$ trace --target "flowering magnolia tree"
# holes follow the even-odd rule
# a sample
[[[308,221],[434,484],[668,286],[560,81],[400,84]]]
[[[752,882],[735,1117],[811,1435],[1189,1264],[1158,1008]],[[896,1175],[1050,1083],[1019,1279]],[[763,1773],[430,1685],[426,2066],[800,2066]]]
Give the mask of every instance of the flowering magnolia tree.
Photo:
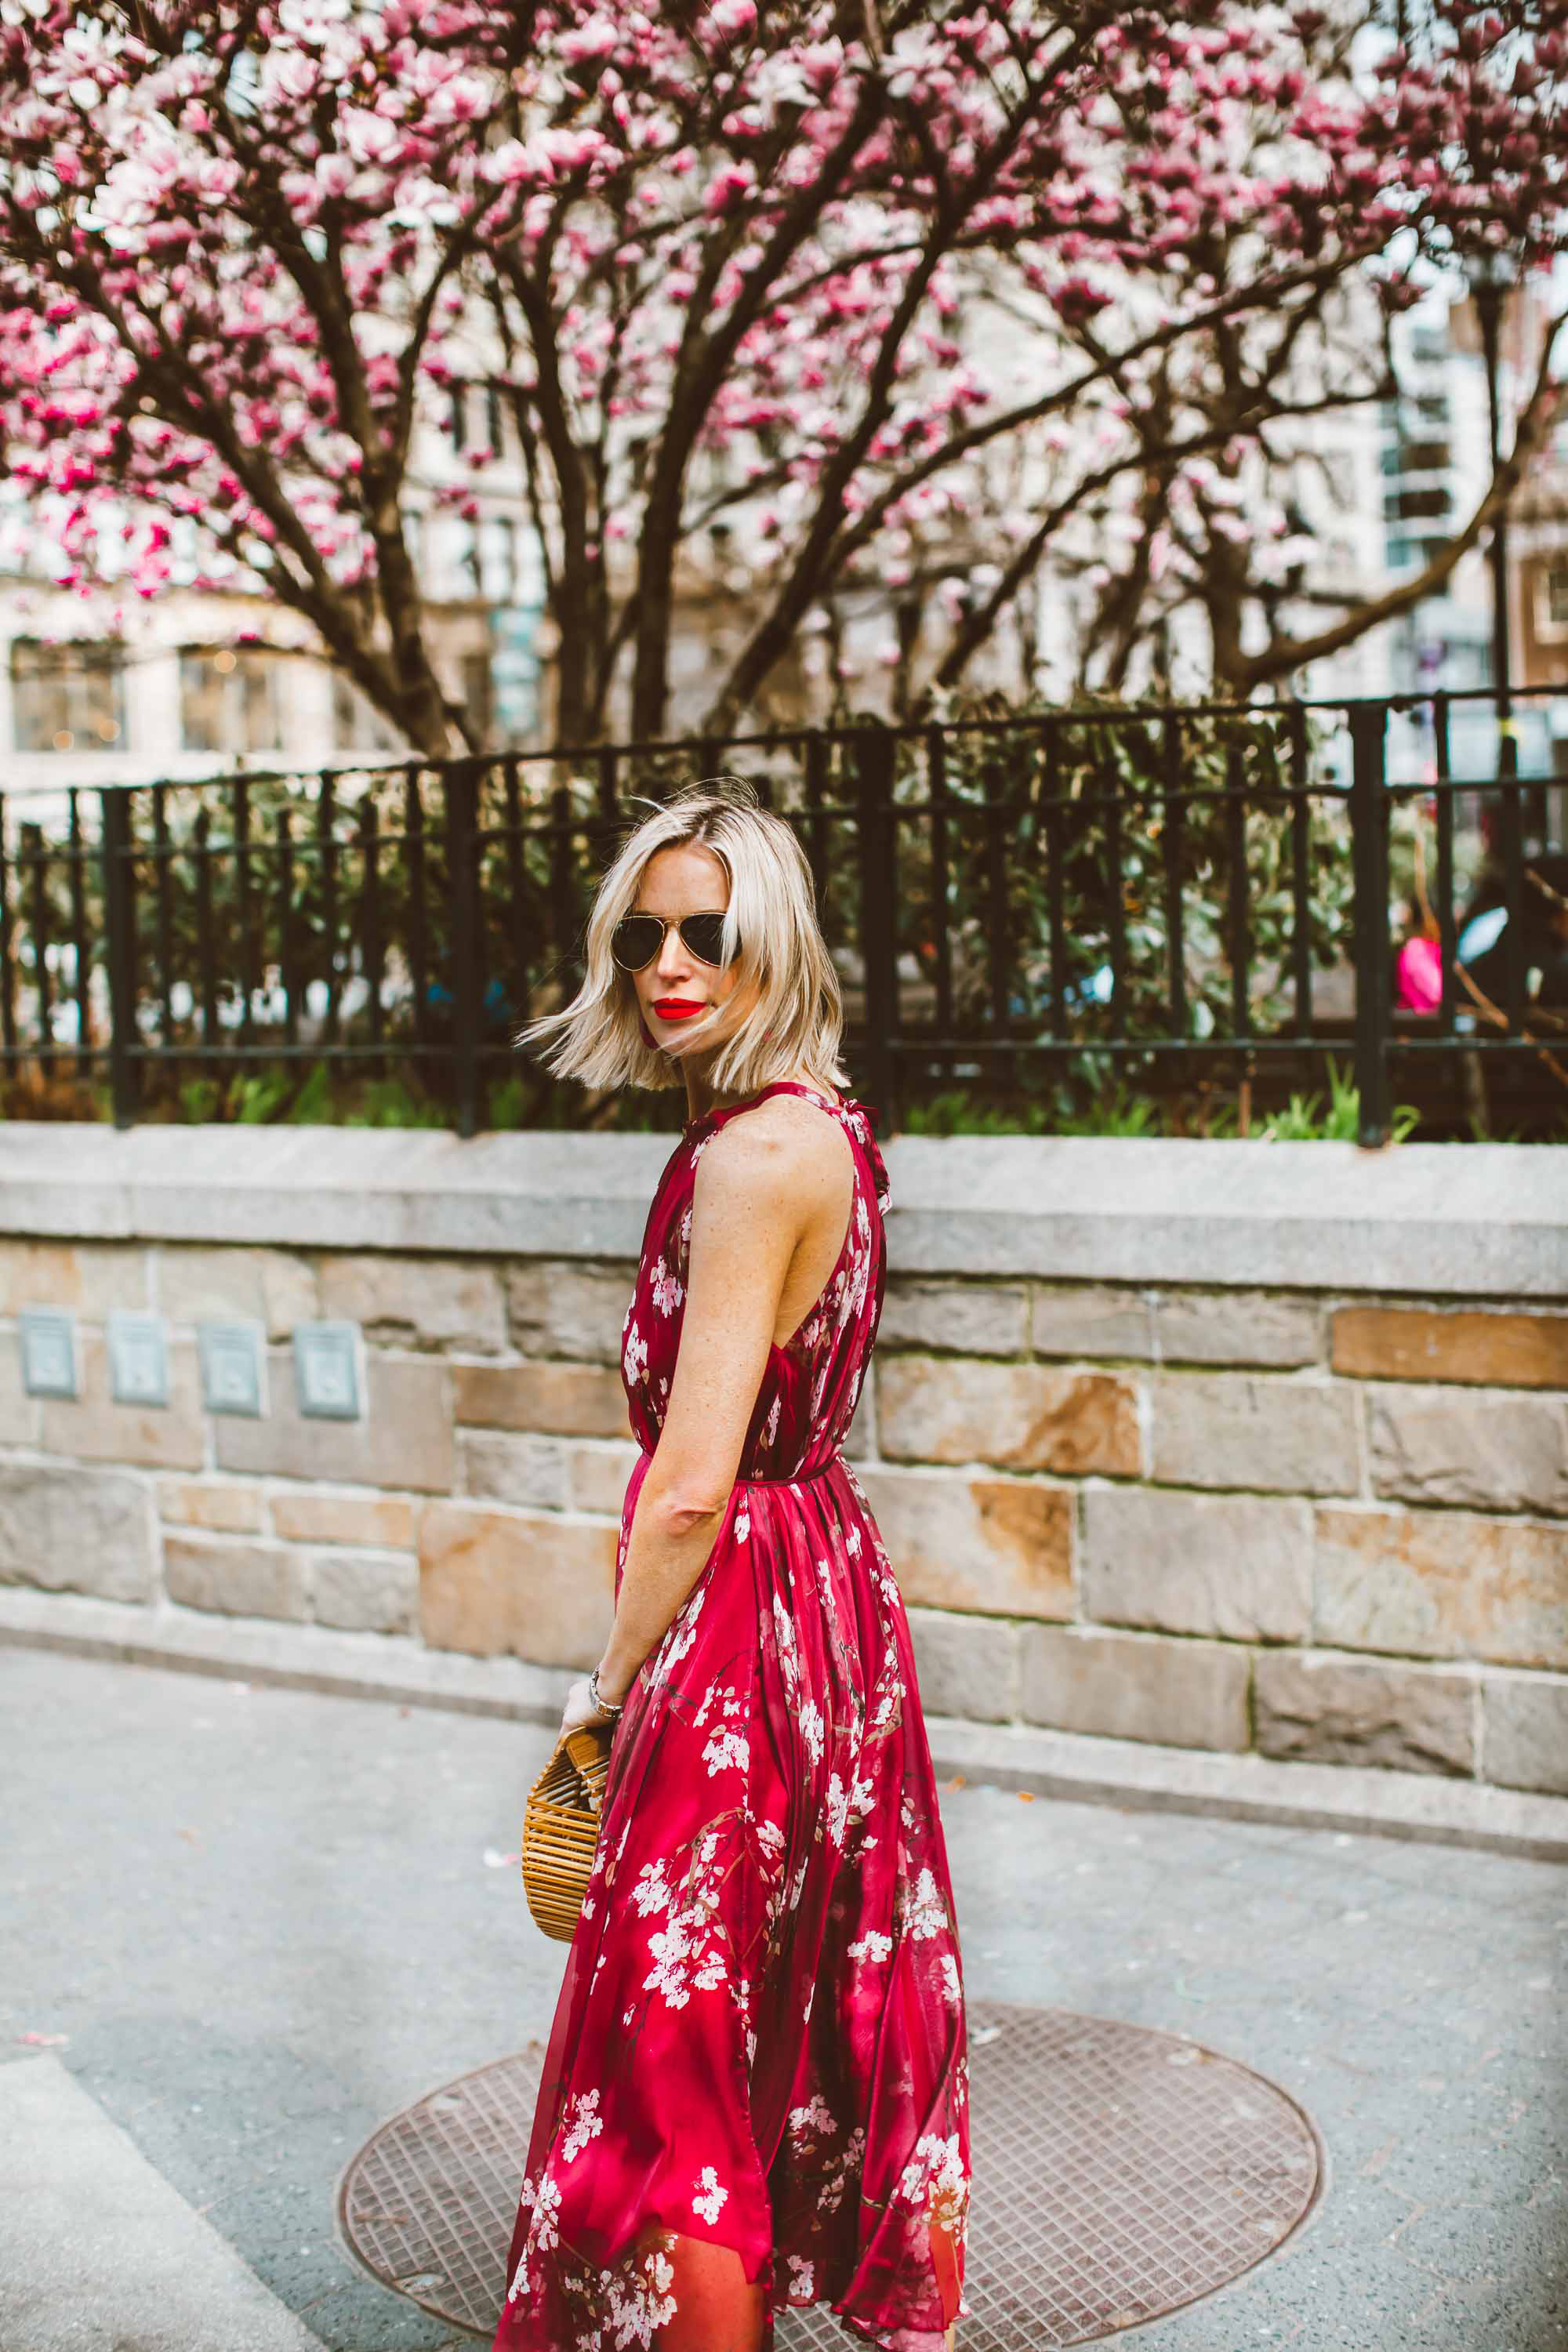
[[[1567,141],[1557,88],[1568,50],[1568,0],[1402,6],[1399,25],[1221,0],[1131,7],[1121,0],[663,0],[656,10],[577,0],[276,0],[195,7],[179,0],[6,0],[0,16],[0,429],[8,472],[58,515],[62,576],[87,585],[118,564],[144,596],[169,579],[174,524],[198,535],[205,579],[264,590],[310,623],[328,654],[422,750],[447,750],[465,722],[441,692],[405,521],[429,426],[459,381],[489,383],[520,450],[560,637],[558,730],[566,741],[599,731],[621,672],[637,733],[663,724],[677,596],[731,510],[752,574],[743,644],[712,694],[715,729],[754,710],[807,613],[848,576],[896,581],[932,534],[962,542],[989,451],[1063,427],[1063,465],[964,625],[971,650],[1026,580],[1053,524],[1129,470],[1150,476],[1149,402],[1163,402],[1152,470],[1167,483],[1215,450],[1232,467],[1269,404],[1194,400],[1184,355],[1241,349],[1254,322],[1288,323],[1357,271],[1397,306],[1427,260],[1494,248],[1529,266],[1552,252]],[[473,448],[442,494],[473,515],[496,452]]]

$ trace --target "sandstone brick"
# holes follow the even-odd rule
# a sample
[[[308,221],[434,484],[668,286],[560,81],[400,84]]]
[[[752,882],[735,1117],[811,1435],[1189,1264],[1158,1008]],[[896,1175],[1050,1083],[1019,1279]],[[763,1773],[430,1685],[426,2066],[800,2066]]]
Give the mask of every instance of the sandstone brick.
[[[1467,1776],[1476,1771],[1475,1677],[1464,1670],[1375,1664],[1315,1654],[1265,1652],[1258,1656],[1255,1681],[1255,1733],[1258,1750],[1270,1758]]]
[[[626,1398],[618,1371],[589,1363],[526,1362],[510,1366],[453,1365],[452,1370],[455,1418],[462,1425],[571,1436],[626,1437],[629,1424]]]
[[[1020,1626],[1005,1620],[916,1607],[908,1611],[921,1702],[925,1712],[978,1721],[1013,1721],[1019,1713]]]
[[[459,1438],[461,1490],[467,1495],[523,1507],[565,1508],[569,1500],[569,1477],[566,1443],[561,1439],[501,1432],[468,1432]]]
[[[1353,1306],[1339,1307],[1333,1317],[1332,1368],[1337,1371],[1362,1377],[1506,1386],[1568,1388],[1568,1314]]]
[[[1152,1294],[1138,1289],[1079,1285],[1058,1288],[1036,1288],[1032,1307],[1030,1347],[1039,1356],[1132,1359],[1141,1361],[1152,1360],[1155,1351]]]
[[[204,1319],[237,1319],[261,1322],[270,1340],[288,1339],[297,1323],[314,1319],[319,1310],[314,1272],[307,1260],[289,1252],[260,1247],[165,1245],[159,1247],[156,1259],[157,1297],[161,1311],[175,1324],[188,1326]]]
[[[1568,1666],[1568,1528],[1452,1511],[1360,1510],[1322,1504],[1317,1509],[1315,1635],[1319,1643],[1338,1647],[1437,1657],[1468,1657],[1525,1666]]]
[[[1152,1477],[1173,1485],[1313,1494],[1354,1493],[1359,1486],[1354,1395],[1345,1388],[1289,1380],[1176,1372],[1161,1374],[1152,1381]]]
[[[506,1344],[506,1320],[500,1274],[491,1265],[456,1260],[367,1253],[322,1257],[318,1267],[321,1315],[359,1322],[372,1344],[484,1354],[501,1352]]]
[[[1482,1773],[1488,1782],[1548,1794],[1568,1795],[1568,1680],[1500,1672],[1481,1676],[1483,1723]]]
[[[636,1265],[585,1266],[568,1261],[534,1260],[509,1266],[506,1278],[508,1317],[514,1344],[529,1356],[572,1359],[585,1363],[618,1365],[621,1357],[623,1324],[635,1286]]]
[[[405,1634],[415,1630],[418,1614],[419,1578],[417,1563],[410,1554],[368,1550],[317,1555],[311,1577],[312,1613],[316,1622],[336,1628]]]
[[[1006,1615],[1060,1618],[1070,1614],[1073,1604],[1072,1544],[1073,1496],[1070,1490],[1022,1479],[972,1478],[947,1473],[857,1467],[856,1475],[875,1516],[906,1602]]]
[[[1239,1640],[1302,1641],[1311,1630],[1311,1507],[1294,1498],[1210,1497],[1123,1488],[1089,1488],[1083,1496],[1084,1549],[1081,1576],[1086,1615],[1097,1622]]]
[[[108,1350],[102,1339],[92,1335],[82,1345],[82,1395],[76,1402],[45,1401],[41,1418],[42,1445],[47,1452],[81,1459],[191,1471],[204,1466],[205,1449],[196,1351],[193,1342],[172,1341],[169,1349],[169,1403],[165,1408],[122,1404],[112,1401]]]
[[[1092,1628],[1031,1626],[1024,1633],[1022,1710],[1027,1721],[1077,1733],[1228,1751],[1244,1750],[1249,1741],[1248,1696],[1252,1652],[1226,1643],[1100,1631]]]
[[[534,1663],[587,1668],[598,1661],[613,1620],[617,1530],[603,1524],[547,1514],[489,1511],[457,1503],[437,1503],[425,1511],[420,1528],[420,1626],[428,1645],[484,1655],[512,1654]]]
[[[271,1525],[276,1535],[286,1540],[324,1544],[373,1547],[385,1550],[411,1550],[416,1538],[416,1506],[401,1497],[314,1491],[277,1490],[270,1496]]]
[[[307,1615],[307,1565],[305,1556],[272,1545],[227,1543],[216,1538],[166,1535],[163,1549],[165,1591],[173,1601],[199,1611],[301,1622]]]
[[[0,1315],[14,1317],[24,1307],[50,1306],[72,1309],[88,1320],[100,1321],[112,1309],[145,1309],[150,1303],[147,1253],[140,1245],[16,1240],[0,1240]]]
[[[620,1519],[626,1487],[640,1454],[636,1444],[581,1444],[568,1447],[568,1500],[575,1510],[605,1514]]]
[[[236,1483],[203,1482],[170,1478],[159,1482],[157,1505],[163,1522],[222,1533],[257,1533],[262,1528],[263,1502],[259,1487]]]
[[[890,1458],[952,1463],[984,1461],[1011,1467],[1136,1475],[1141,1464],[1135,1394],[1130,1383],[1110,1373],[1065,1371],[1030,1364],[1001,1364],[910,1355],[881,1359],[878,1367],[878,1423],[880,1452]]]
[[[334,1485],[355,1485],[442,1494],[451,1489],[455,1465],[447,1368],[441,1363],[371,1355],[367,1361],[367,1412],[360,1422],[309,1420],[299,1414],[291,1357],[278,1350],[270,1363],[271,1415],[259,1422],[225,1416],[213,1422],[218,1465],[228,1470]]]
[[[1568,1515],[1568,1403],[1537,1396],[1467,1395],[1457,1399],[1448,1389],[1387,1388],[1372,1391],[1368,1402],[1369,1456],[1374,1492],[1412,1501],[1453,1504]]]
[[[894,1276],[888,1278],[878,1334],[879,1346],[935,1349],[1004,1357],[1022,1354],[1027,1340],[1028,1304],[1026,1289],[1018,1286]]]
[[[118,1473],[55,1465],[0,1463],[0,1583],[31,1585],[49,1591],[73,1591],[112,1601],[144,1601],[153,1598],[154,1580],[148,1495],[142,1480]]]
[[[41,1423],[41,1403],[25,1391],[19,1338],[0,1339],[0,1444],[18,1445],[37,1445]]]
[[[1318,1301],[1258,1290],[1164,1291],[1155,1295],[1154,1315],[1158,1354],[1162,1363],[1230,1364],[1288,1369],[1319,1362],[1323,1353],[1323,1312]]]

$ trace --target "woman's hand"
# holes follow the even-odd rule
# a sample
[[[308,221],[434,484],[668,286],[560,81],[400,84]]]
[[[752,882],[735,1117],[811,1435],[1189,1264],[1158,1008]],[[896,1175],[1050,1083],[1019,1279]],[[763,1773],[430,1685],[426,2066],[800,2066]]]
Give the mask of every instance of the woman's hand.
[[[595,1706],[590,1692],[590,1677],[584,1676],[574,1682],[569,1688],[561,1726],[561,1736],[577,1727],[613,1720]]]

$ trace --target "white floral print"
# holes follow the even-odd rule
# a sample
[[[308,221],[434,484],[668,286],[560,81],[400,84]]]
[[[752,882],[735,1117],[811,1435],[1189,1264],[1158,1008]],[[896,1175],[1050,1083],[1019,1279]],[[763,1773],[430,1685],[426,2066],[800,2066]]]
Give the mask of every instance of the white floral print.
[[[570,2164],[605,2126],[598,2112],[600,2094],[596,2088],[576,2096],[572,2103],[573,2115],[562,2144],[563,2161]]]
[[[717,2221],[720,2211],[729,2196],[729,2190],[719,2184],[715,2167],[704,2166],[699,2182],[699,2192],[691,2200],[692,2210],[710,2224]]]
[[[904,1924],[906,1931],[916,1940],[921,1940],[943,1932],[949,1926],[948,1908],[930,1865],[921,1867],[912,1894],[904,1893]]]
[[[867,1930],[860,1938],[846,1947],[850,1958],[879,1962],[884,1961],[890,1956],[893,1947],[892,1937],[878,1931]]]
[[[645,1375],[647,1364],[647,1345],[640,1336],[635,1318],[627,1330],[623,1356],[623,1372],[628,1387],[635,1387]]]
[[[799,1711],[797,1722],[802,1740],[815,1766],[820,1763],[824,1752],[825,1725],[821,1712],[815,1703],[808,1701]]]

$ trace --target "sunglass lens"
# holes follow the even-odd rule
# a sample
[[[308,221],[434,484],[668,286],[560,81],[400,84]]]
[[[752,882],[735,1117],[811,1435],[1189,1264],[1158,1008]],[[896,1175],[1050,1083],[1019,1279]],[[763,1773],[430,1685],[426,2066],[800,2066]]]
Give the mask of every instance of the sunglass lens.
[[[612,932],[611,951],[616,964],[629,971],[640,971],[658,953],[663,939],[663,926],[654,916],[632,915],[622,919]]]
[[[690,952],[707,964],[718,966],[722,959],[722,929],[725,918],[721,912],[700,912],[686,919],[680,925],[681,937]]]

